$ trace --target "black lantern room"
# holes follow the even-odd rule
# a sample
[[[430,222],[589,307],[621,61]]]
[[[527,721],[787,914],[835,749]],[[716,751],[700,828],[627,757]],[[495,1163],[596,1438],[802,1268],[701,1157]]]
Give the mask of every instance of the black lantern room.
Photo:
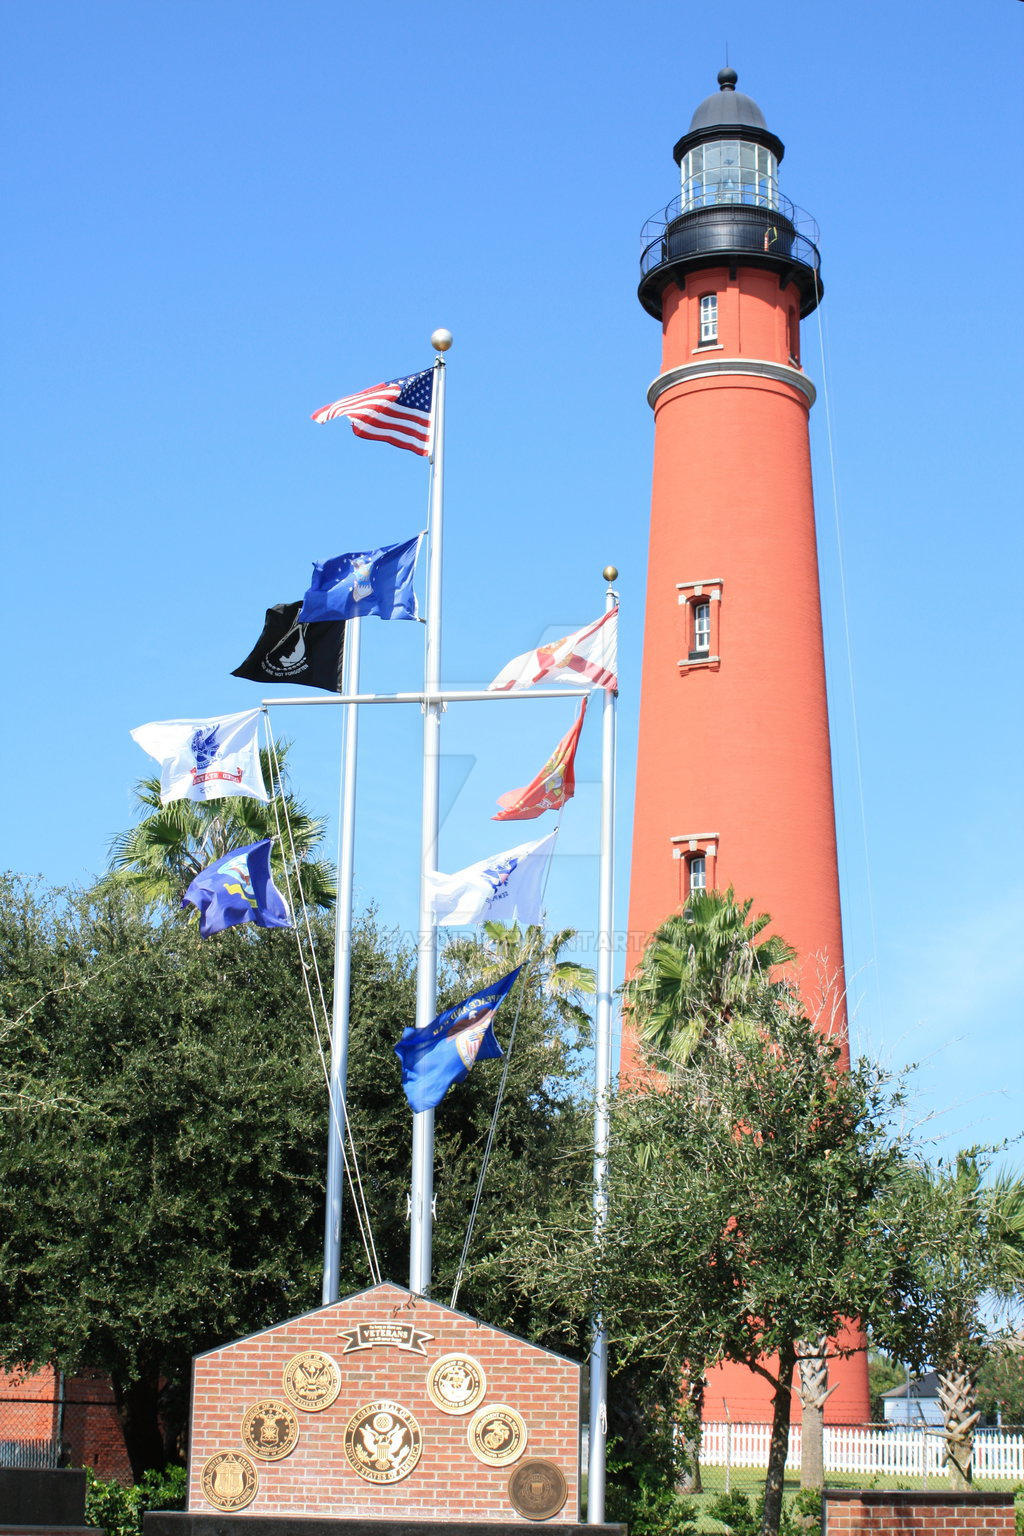
[[[800,291],[802,317],[812,312],[822,296],[817,228],[812,219],[779,193],[778,170],[785,146],[767,127],[763,113],[752,98],[736,90],[737,72],[727,67],[718,73],[719,91],[706,98],[695,111],[688,132],[675,144],[674,157],[681,170],[681,194],[645,225],[639,296],[645,310],[660,320],[664,288],[671,282],[681,283],[687,270],[727,265],[733,278],[739,265],[754,265],[779,271],[781,287],[792,281]]]

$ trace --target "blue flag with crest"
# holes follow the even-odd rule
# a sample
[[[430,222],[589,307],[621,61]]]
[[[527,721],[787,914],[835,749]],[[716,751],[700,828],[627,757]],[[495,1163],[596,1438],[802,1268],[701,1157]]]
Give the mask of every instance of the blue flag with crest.
[[[204,869],[191,883],[182,899],[182,907],[191,904],[200,912],[200,936],[204,938],[238,924],[250,922],[262,927],[280,928],[293,926],[288,906],[273,880],[270,859],[272,838],[231,851]]]
[[[438,1016],[423,1028],[407,1027],[394,1050],[401,1060],[403,1089],[414,1113],[437,1107],[452,1084],[464,1081],[476,1059],[500,1058],[504,1054],[493,1033],[493,1021],[499,1006],[512,987],[522,966]]]
[[[418,616],[414,579],[417,557],[423,534],[402,543],[361,552],[347,553],[314,565],[313,581],[305,594],[298,618],[303,623],[377,616],[387,620],[396,619],[415,620]]]

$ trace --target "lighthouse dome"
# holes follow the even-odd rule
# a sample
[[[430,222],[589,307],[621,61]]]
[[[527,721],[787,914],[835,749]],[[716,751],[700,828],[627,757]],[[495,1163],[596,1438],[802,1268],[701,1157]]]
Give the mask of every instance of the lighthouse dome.
[[[735,90],[738,77],[735,70],[725,68],[718,72],[719,91],[711,94],[700,103],[693,115],[689,130],[691,133],[710,128],[751,128],[766,130],[767,124],[763,113],[755,101],[749,96]]]

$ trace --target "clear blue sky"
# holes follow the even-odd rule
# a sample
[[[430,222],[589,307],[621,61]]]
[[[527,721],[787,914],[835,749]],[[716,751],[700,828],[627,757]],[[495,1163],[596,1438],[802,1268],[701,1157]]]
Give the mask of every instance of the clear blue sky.
[[[59,882],[86,881],[103,869],[109,838],[131,819],[131,782],[148,767],[127,731],[142,720],[244,709],[261,690],[228,675],[255,640],[266,604],[299,596],[314,559],[407,536],[423,525],[427,475],[420,459],[309,422],[309,412],[338,394],[430,364],[430,330],[452,328],[444,674],[453,685],[485,683],[512,654],[597,615],[607,560],[623,573],[620,919],[624,920],[652,439],[645,387],[658,369],[659,331],[635,301],[640,223],[678,190],[671,148],[728,57],[787,147],[782,189],[820,222],[826,297],[821,316],[830,383],[861,773],[858,769],[823,400],[812,414],[848,965],[857,1045],[893,1060],[924,1059],[918,1104],[954,1142],[1016,1134],[1022,1124],[1024,855],[1021,825],[1020,456],[1020,3],[815,5],[542,3],[367,7],[230,0],[28,4],[3,5],[4,407],[6,634],[3,864]],[[496,793],[528,780],[572,715],[570,703],[448,712],[442,866],[451,869],[515,840],[487,820]],[[357,893],[405,928],[415,913],[419,720],[414,711],[364,711]],[[589,782],[566,813],[551,916],[586,930],[595,920],[596,785]],[[338,717],[326,708],[288,717],[298,790],[316,811],[333,814]],[[418,684],[419,628],[367,623],[365,679],[380,690]],[[817,321],[805,325],[804,364],[822,384]],[[585,734],[580,776],[597,778],[596,720]]]

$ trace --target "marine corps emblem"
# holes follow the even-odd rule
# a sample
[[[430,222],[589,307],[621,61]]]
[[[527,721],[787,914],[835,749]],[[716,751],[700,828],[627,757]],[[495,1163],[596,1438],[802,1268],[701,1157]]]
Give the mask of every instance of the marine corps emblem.
[[[467,1435],[470,1448],[479,1461],[492,1466],[503,1466],[515,1461],[525,1452],[528,1436],[526,1424],[520,1414],[508,1405],[497,1404],[481,1408],[469,1423]]]
[[[309,1412],[319,1412],[330,1406],[338,1396],[342,1380],[340,1368],[331,1356],[319,1350],[307,1350],[293,1357],[284,1368],[282,1379],[284,1391],[289,1401],[296,1407]]]
[[[567,1497],[567,1483],[561,1470],[554,1462],[532,1458],[524,1461],[513,1470],[508,1483],[509,1499],[517,1511],[526,1518],[539,1521],[549,1519],[561,1510]]]
[[[451,1353],[438,1358],[429,1369],[426,1382],[427,1393],[433,1403],[445,1413],[460,1415],[471,1411],[479,1405],[486,1393],[486,1378],[483,1369],[477,1361],[465,1354]]]
[[[266,1399],[253,1404],[242,1418],[241,1436],[246,1449],[253,1455],[264,1460],[279,1460],[290,1454],[298,1441],[299,1429],[297,1416],[291,1407],[277,1400]]]
[[[255,1465],[242,1453],[226,1451],[216,1453],[207,1460],[201,1473],[201,1487],[204,1498],[217,1509],[227,1512],[236,1512],[251,1503],[258,1490],[258,1477]]]
[[[344,1453],[351,1467],[364,1480],[375,1483],[394,1483],[408,1476],[420,1460],[422,1439],[419,1425],[409,1410],[392,1401],[383,1400],[364,1405],[357,1410],[346,1426],[343,1437]]]

